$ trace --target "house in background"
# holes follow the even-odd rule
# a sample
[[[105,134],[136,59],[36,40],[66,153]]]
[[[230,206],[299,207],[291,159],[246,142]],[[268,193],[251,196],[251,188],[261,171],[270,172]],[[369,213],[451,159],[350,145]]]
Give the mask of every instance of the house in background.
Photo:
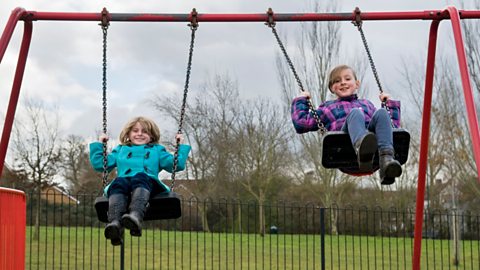
[[[11,168],[9,167],[7,163],[4,163],[4,167],[2,173],[0,177],[0,186],[10,188],[17,189],[25,191],[27,186],[28,186],[28,181],[23,177],[17,173]]]
[[[48,201],[48,203],[55,204],[67,205],[68,204],[80,204],[80,201],[65,191],[58,187],[53,185],[51,185],[43,188],[41,198]]]
[[[0,180],[0,186],[10,188],[21,190],[27,193],[32,192],[32,184],[26,179],[22,176],[18,174],[5,163]],[[54,185],[48,185],[42,188],[42,199],[46,200],[50,203],[61,204],[79,204],[80,201],[66,192],[60,188]]]
[[[195,183],[196,182],[192,180],[188,180],[179,179],[175,180],[174,191],[174,192],[181,196],[184,199],[188,199],[194,197],[195,197],[195,195],[192,191],[192,187]],[[170,187],[171,187],[172,181],[168,179],[162,179],[162,182],[166,185]]]

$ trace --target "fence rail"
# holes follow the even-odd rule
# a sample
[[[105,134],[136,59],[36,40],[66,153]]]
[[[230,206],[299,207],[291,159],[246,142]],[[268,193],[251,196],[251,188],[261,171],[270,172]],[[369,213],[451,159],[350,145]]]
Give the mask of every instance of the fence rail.
[[[312,203],[305,204],[284,202],[278,202],[259,205],[253,201],[245,201],[225,199],[217,200],[182,199],[182,217],[177,220],[146,221],[142,237],[132,237],[126,232],[124,260],[126,269],[412,269],[414,211],[376,207],[332,207],[324,208]],[[82,194],[70,197],[62,194],[46,193],[42,194],[28,194],[27,199],[27,236],[25,264],[27,269],[120,269],[120,248],[111,246],[103,235],[103,224],[98,221],[93,205],[95,195]],[[480,225],[479,215],[467,212],[445,211],[425,211],[422,250],[422,269],[480,269],[480,249],[479,245]]]

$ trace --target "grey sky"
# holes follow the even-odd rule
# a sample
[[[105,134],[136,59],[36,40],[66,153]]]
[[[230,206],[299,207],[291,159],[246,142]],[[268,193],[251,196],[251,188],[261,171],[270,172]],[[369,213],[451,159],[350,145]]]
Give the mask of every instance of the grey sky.
[[[34,32],[22,90],[22,99],[27,96],[40,98],[48,103],[57,103],[61,109],[63,134],[77,134],[93,139],[101,126],[101,31],[96,22],[69,22],[42,21],[34,23]],[[185,70],[190,33],[186,23],[133,23],[113,22],[109,30],[109,131],[116,137],[123,123],[133,115],[147,115],[157,120],[162,128],[162,118],[144,103],[154,93],[182,93],[185,76]],[[195,95],[199,85],[208,73],[227,72],[238,80],[243,98],[253,98],[261,96],[276,97],[280,96],[275,69],[275,53],[279,50],[270,30],[261,23],[203,23],[197,32],[197,36],[190,89]],[[3,0],[0,9],[0,26],[2,30],[12,10],[19,6],[29,10],[59,12],[99,12],[105,6],[111,13],[189,13],[194,6],[201,13],[263,13],[270,6],[278,13],[296,13],[311,12],[312,1],[302,0],[253,0],[139,1],[89,1],[67,0],[61,1],[39,0]],[[430,21],[372,21],[363,25],[377,64],[381,78],[394,95],[402,96],[398,83],[397,68],[403,59],[413,57],[426,58],[426,48]],[[405,11],[442,9],[454,1],[429,1],[407,0],[401,1],[345,0],[340,2],[340,12],[351,12],[357,5],[364,11]],[[21,37],[23,30],[19,23],[0,68],[0,115],[4,115],[9,95]],[[343,36],[348,46],[344,49],[346,56],[361,48],[361,41],[355,28],[347,21],[342,26]],[[292,36],[300,23],[290,22],[278,24],[278,32]],[[451,35],[451,27],[445,23],[441,28],[441,36]]]

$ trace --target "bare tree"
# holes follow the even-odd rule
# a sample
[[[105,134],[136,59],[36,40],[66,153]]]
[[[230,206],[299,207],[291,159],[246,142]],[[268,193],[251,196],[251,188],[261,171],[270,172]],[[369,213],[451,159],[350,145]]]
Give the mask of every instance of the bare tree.
[[[233,195],[232,192],[239,192],[231,185],[235,185],[232,176],[233,161],[232,150],[236,145],[233,136],[234,127],[237,123],[237,110],[239,102],[238,84],[227,75],[215,75],[211,78],[207,79],[201,87],[201,95],[193,97],[193,102],[188,101],[184,127],[186,137],[193,149],[189,159],[189,170],[195,182],[191,191],[199,200],[204,201],[210,198],[216,198],[219,193],[224,196]],[[151,103],[161,113],[177,121],[179,116],[179,97],[169,97],[157,96]],[[204,230],[208,232],[209,228],[206,217],[209,206],[208,204],[199,204],[199,210],[201,214]]]
[[[61,173],[65,180],[69,182],[70,188],[70,192],[75,193],[88,193],[97,192],[101,190],[102,183],[101,178],[92,168],[89,161],[88,146],[83,137],[76,135],[69,135],[64,141],[61,148],[62,156],[61,166],[63,170]]]
[[[193,148],[189,163],[191,176],[195,179],[194,185],[196,189],[191,191],[198,198],[202,200],[219,197],[252,198],[262,207],[265,201],[280,185],[273,185],[282,181],[287,170],[285,159],[289,156],[285,128],[287,118],[278,112],[278,107],[267,101],[257,102],[247,102],[240,100],[238,92],[238,84],[227,75],[215,75],[204,83],[201,90],[202,94],[194,98],[194,101],[189,103],[187,116],[185,120],[185,133]],[[173,118],[177,117],[176,108],[178,103],[175,99],[158,97],[153,104],[159,111]],[[199,212],[202,216],[204,230],[208,230],[208,224],[206,218],[210,205],[206,204],[200,204]],[[265,229],[263,214],[260,208],[260,230],[263,234]],[[239,229],[241,229],[241,220],[238,220]],[[237,210],[241,211],[241,204]]]
[[[42,188],[47,184],[52,184],[53,177],[57,174],[60,157],[59,144],[58,109],[48,110],[42,102],[30,99],[25,100],[25,119],[20,120],[17,118],[14,127],[13,147],[14,159],[14,170],[21,172],[26,175],[33,184],[39,200]],[[38,203],[35,213],[35,226],[34,239],[38,239],[39,233],[39,229],[40,203]]]
[[[478,34],[480,30],[480,26],[478,20],[462,20],[462,25],[464,30],[465,46],[469,70],[473,83],[473,87],[477,95],[475,96],[476,100],[477,113],[480,117],[480,75],[479,77],[480,69],[480,51],[478,44],[480,41]],[[475,200],[471,200],[471,198],[480,198],[480,188],[478,184],[478,172],[476,172],[475,162],[472,150],[471,140],[467,132],[465,140],[461,142],[466,144],[461,153],[462,159],[468,161],[462,165],[467,165],[467,170],[462,171],[463,173],[461,176],[465,181],[459,184],[463,192],[462,193],[466,203],[473,207],[477,207],[479,203],[475,204]],[[466,8],[467,4],[470,4],[469,8],[480,9],[480,0],[476,0],[471,2],[464,1],[460,1],[462,8]],[[470,172],[466,176],[464,172]],[[468,126],[463,129],[467,131]]]
[[[261,235],[265,234],[264,206],[267,200],[267,196],[277,187],[281,187],[288,180],[291,169],[292,157],[289,147],[289,143],[290,137],[287,126],[287,116],[280,113],[272,103],[266,100],[260,100],[253,102],[248,102],[240,112],[239,123],[236,129],[236,142],[240,147],[236,147],[235,160],[236,176],[242,185],[255,199],[259,207],[259,227]]]
[[[469,65],[468,66],[470,70],[470,75],[473,81],[474,87],[479,94],[480,92],[480,48],[478,48],[478,43],[479,39],[478,34],[480,30],[480,26],[477,20],[462,20],[462,24],[464,32],[465,42],[466,55],[468,60]],[[467,2],[476,10],[480,9],[480,0],[476,0],[471,2]],[[466,1],[459,1],[463,9],[467,5]],[[476,98],[480,98],[478,94]]]
[[[437,207],[446,206],[440,199],[440,186],[436,185],[440,178],[444,184],[459,180],[459,184],[465,184],[475,178],[475,167],[471,143],[469,136],[466,115],[461,86],[452,61],[444,56],[438,60],[434,82],[434,95],[432,105],[432,116],[430,128],[429,148],[427,164],[427,200],[429,200],[429,206]],[[412,141],[410,149],[411,164],[418,165],[420,126],[423,113],[423,91],[422,84],[424,79],[422,73],[412,68],[412,60],[404,66],[404,80],[408,85],[408,90],[411,94],[411,118],[406,122],[412,134]],[[471,191],[479,191],[473,185]],[[412,174],[411,177],[417,178],[418,174]],[[415,183],[414,179],[409,181]]]

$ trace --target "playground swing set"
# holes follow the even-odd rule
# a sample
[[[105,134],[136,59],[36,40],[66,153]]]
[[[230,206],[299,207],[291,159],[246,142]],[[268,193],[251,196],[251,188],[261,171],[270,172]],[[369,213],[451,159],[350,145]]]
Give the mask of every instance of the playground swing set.
[[[195,35],[199,22],[263,22],[270,27],[283,54],[296,80],[301,91],[305,91],[298,75],[275,28],[276,22],[285,21],[351,21],[359,30],[379,91],[383,92],[373,60],[362,27],[362,21],[371,20],[431,20],[426,70],[425,92],[423,109],[416,208],[413,260],[412,269],[420,269],[421,245],[429,133],[437,36],[439,24],[443,20],[451,20],[468,119],[469,130],[472,142],[477,171],[480,172],[480,133],[467,64],[460,19],[480,19],[480,11],[457,10],[453,5],[442,10],[389,12],[361,12],[358,7],[351,13],[333,13],[275,14],[271,8],[265,14],[198,14],[194,8],[190,14],[143,14],[109,13],[105,8],[99,13],[69,13],[28,11],[22,8],[17,8],[13,10],[0,39],[0,64],[5,53],[18,21],[24,21],[24,31],[15,74],[0,144],[0,175],[3,169],[25,67],[33,29],[33,21],[47,20],[64,21],[100,21],[103,33],[103,72],[102,76],[103,132],[107,131],[106,101],[107,91],[106,50],[108,25],[114,21],[145,22],[189,22],[191,37],[183,99],[182,101],[178,132],[181,133],[185,111],[193,54]],[[347,134],[343,132],[328,132],[316,116],[317,122],[322,138],[322,165],[326,168],[337,168],[346,173],[357,176],[371,174],[378,169],[378,155],[376,155],[373,171],[359,171],[353,148]],[[172,219],[181,217],[181,204],[179,196],[174,191],[175,173],[172,173],[171,191],[155,195],[150,198],[145,220]],[[405,129],[394,129],[394,146],[397,160],[403,165],[408,158],[410,135]],[[96,199],[95,203],[98,219],[103,222],[107,222],[108,199],[102,196]],[[108,173],[104,167],[102,183],[105,187],[108,183]],[[177,163],[179,142],[177,141],[175,153],[174,172]],[[310,110],[315,117],[315,109],[309,101]],[[121,248],[122,268],[123,269],[123,253],[124,247],[122,242]],[[104,158],[106,155],[106,143],[104,143]]]

